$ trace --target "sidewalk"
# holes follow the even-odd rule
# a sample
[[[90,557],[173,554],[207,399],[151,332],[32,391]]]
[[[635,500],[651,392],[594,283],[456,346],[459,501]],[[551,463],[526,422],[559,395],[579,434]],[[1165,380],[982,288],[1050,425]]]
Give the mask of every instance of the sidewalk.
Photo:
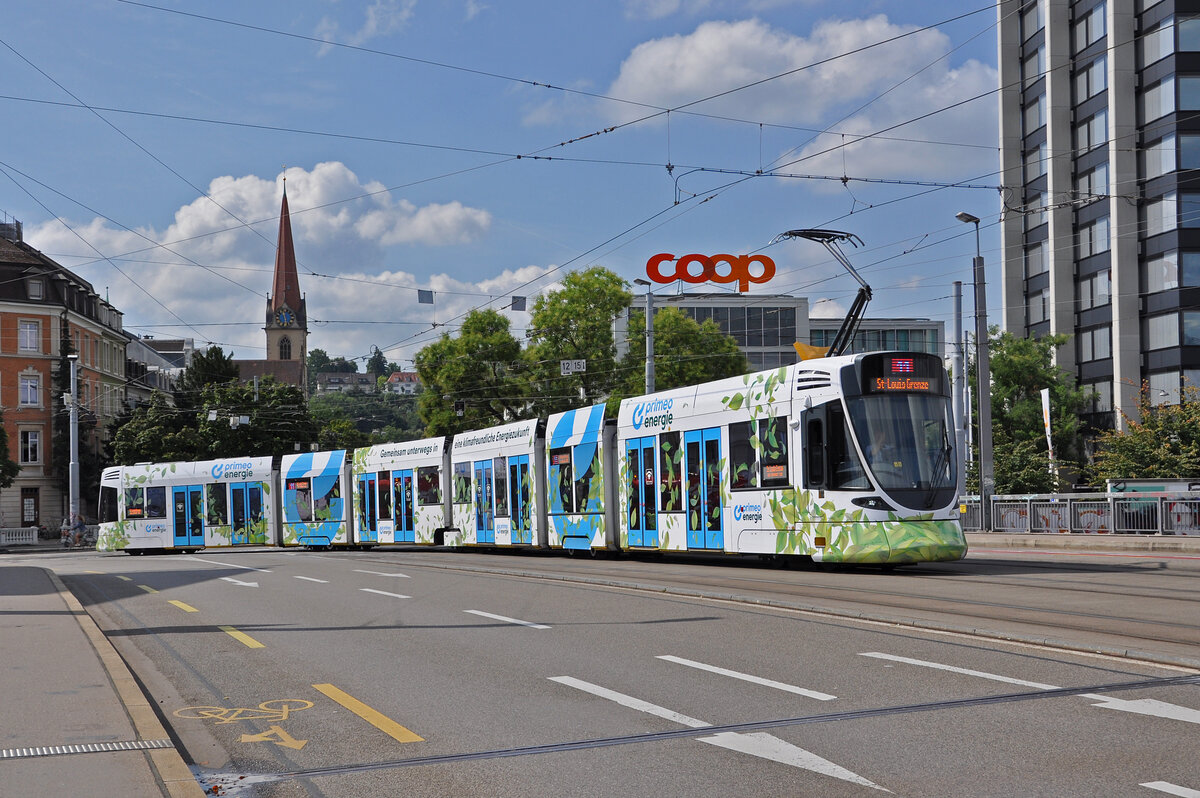
[[[205,794],[166,733],[154,711],[114,648],[54,573],[34,566],[0,566],[0,683],[5,688],[0,707],[0,793],[27,798],[96,795],[163,796],[167,798],[201,798]],[[20,546],[15,551],[39,550],[43,547]]]

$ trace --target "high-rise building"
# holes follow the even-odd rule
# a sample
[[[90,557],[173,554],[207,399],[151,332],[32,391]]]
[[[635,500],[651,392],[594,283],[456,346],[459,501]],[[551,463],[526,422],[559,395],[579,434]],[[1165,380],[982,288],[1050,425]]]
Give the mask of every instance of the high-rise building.
[[[1181,0],[1002,0],[999,6],[1000,131],[1003,184],[1008,187],[1002,221],[1002,327],[1017,335],[1071,334],[1071,341],[1057,351],[1057,362],[1096,394],[1088,421],[1096,427],[1124,426],[1125,415],[1135,419],[1138,394],[1144,382],[1154,403],[1179,403],[1182,384],[1200,385],[1200,172],[1200,87],[1200,2]]]

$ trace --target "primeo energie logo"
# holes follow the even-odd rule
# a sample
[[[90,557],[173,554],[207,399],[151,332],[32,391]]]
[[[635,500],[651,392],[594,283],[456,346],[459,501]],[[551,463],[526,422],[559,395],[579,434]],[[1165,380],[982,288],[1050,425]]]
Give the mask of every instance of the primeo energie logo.
[[[749,505],[738,504],[733,506],[733,516],[736,521],[761,522],[763,517],[763,510],[761,504]]]
[[[217,463],[212,467],[211,472],[214,479],[239,480],[245,480],[253,477],[253,464],[249,462],[240,462],[234,461],[225,463]]]
[[[673,399],[657,399],[640,403],[634,408],[632,416],[633,429],[640,430],[644,427],[649,428],[659,428],[666,430],[673,420]]]

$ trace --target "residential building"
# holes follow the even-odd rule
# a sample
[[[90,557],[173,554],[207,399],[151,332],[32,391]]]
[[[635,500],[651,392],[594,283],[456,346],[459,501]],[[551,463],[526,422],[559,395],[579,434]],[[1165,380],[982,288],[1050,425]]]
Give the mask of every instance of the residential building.
[[[1000,130],[1003,183],[1009,187],[1002,224],[1002,327],[1017,335],[1069,334],[1072,340],[1057,351],[1056,361],[1096,395],[1087,421],[1095,428],[1124,427],[1126,417],[1136,419],[1138,394],[1144,381],[1155,403],[1179,403],[1182,383],[1200,384],[1200,172],[1200,75],[1200,3],[1183,0],[1004,0],[999,4]]]
[[[24,242],[20,223],[5,216],[0,228],[0,400],[10,456],[22,467],[13,487],[0,492],[0,515],[4,524],[57,526],[68,511],[65,452],[60,452],[56,462],[55,433],[66,429],[70,418],[61,394],[70,384],[64,343],[78,356],[76,387],[80,410],[80,463],[98,461],[112,420],[121,412],[124,398],[127,335],[122,331],[122,314],[95,292],[92,285]],[[81,485],[83,514],[91,516],[96,485]]]
[[[398,371],[393,373],[387,378],[385,390],[391,393],[402,395],[414,395],[420,392],[422,386],[419,376],[417,372],[400,372]]]
[[[170,399],[174,392],[176,381],[184,369],[175,365],[177,359],[163,354],[155,348],[147,345],[154,342],[133,336],[126,347],[126,371],[125,401],[130,410],[149,400],[155,390],[164,394]]]
[[[377,389],[377,382],[376,375],[369,373],[347,372],[319,372],[316,378],[316,393],[360,391],[364,393],[374,393]]]

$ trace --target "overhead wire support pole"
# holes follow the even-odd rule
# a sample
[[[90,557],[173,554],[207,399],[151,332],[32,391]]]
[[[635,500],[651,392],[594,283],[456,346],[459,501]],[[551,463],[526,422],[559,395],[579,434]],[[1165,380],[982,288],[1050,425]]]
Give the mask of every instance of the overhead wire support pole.
[[[863,245],[862,240],[854,234],[840,231],[817,229],[797,229],[782,233],[776,237],[775,241],[790,238],[802,238],[818,242],[824,246],[830,253],[851,275],[860,284],[860,288],[829,349],[828,354],[834,356],[843,354],[850,348],[867,305],[872,297],[872,289],[854,268],[842,251],[838,241],[846,241],[856,248]]]

